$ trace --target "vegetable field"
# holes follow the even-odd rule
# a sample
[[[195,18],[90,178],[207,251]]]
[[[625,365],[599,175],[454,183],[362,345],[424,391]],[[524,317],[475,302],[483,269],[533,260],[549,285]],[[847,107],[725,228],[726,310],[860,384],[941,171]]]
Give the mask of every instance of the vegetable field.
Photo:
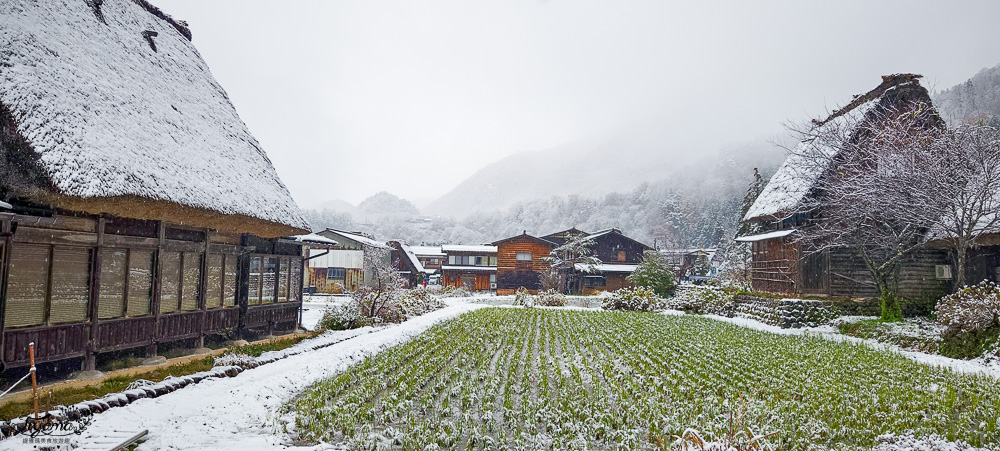
[[[699,317],[633,313],[491,308],[475,311],[429,330],[407,344],[387,350],[308,390],[292,403],[299,438],[365,448],[424,449],[428,446],[463,449],[654,449],[669,446],[690,427],[707,439],[729,435],[735,430],[751,436],[778,432],[765,440],[767,445],[789,449],[823,448],[870,449],[878,435],[889,432],[939,436],[976,445],[1000,444],[1000,389],[993,378],[960,374],[920,364],[898,355],[814,337],[778,336]]]

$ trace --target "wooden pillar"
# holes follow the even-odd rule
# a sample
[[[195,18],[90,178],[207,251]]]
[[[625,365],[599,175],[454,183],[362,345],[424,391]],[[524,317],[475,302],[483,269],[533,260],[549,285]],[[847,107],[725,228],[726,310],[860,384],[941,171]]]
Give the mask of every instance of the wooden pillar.
[[[86,349],[86,353],[82,368],[83,371],[92,371],[96,369],[96,344],[100,319],[99,316],[99,301],[100,279],[102,264],[102,253],[104,242],[104,231],[106,222],[105,218],[102,217],[97,220],[96,228],[97,238],[97,244],[93,249],[90,283],[90,306],[88,314],[90,318],[90,324],[89,337]]]
[[[4,343],[4,328],[6,308],[7,286],[7,282],[9,274],[9,264],[13,234],[16,230],[16,224],[9,219],[0,220],[0,240],[4,245],[0,251],[0,371],[4,370],[6,359],[2,354],[5,348]]]
[[[155,317],[154,326],[154,331],[152,343],[147,348],[147,357],[153,357],[157,355],[158,349],[158,342],[160,338],[160,304],[161,282],[161,271],[160,256],[164,249],[165,241],[165,224],[160,220],[157,225],[158,229],[158,243],[154,258],[152,288],[151,313]]]
[[[203,255],[201,261],[201,268],[199,280],[199,284],[201,288],[198,297],[199,308],[202,312],[199,324],[199,336],[197,343],[197,348],[203,348],[204,346],[207,324],[207,288],[208,259],[210,248],[210,244],[211,230],[206,228],[204,231],[204,240]]]

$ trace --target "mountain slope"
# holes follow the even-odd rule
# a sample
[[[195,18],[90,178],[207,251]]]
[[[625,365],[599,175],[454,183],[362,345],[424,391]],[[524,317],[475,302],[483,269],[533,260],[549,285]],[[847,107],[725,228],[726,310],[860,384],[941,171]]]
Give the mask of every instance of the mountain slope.
[[[983,69],[967,81],[932,95],[932,101],[942,116],[950,125],[954,126],[965,122],[983,120],[1000,126],[1000,65]]]

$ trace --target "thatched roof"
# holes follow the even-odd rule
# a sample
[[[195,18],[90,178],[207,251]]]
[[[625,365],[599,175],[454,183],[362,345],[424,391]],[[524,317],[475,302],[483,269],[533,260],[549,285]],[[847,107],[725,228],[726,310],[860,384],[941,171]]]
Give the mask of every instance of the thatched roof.
[[[174,20],[143,0],[6,0],[0,3],[0,164],[0,196],[70,210],[158,220],[255,234],[266,237],[304,233],[309,227],[257,140],[252,136],[191,42],[186,24]]]
[[[832,161],[839,150],[817,140],[810,139],[802,142],[776,171],[744,217],[743,221],[757,221],[783,218],[796,212],[813,193],[813,189],[825,171],[825,166],[813,160],[822,154]],[[882,83],[874,89],[864,94],[856,96],[844,107],[834,111],[825,119],[811,121],[815,132],[809,134],[822,135],[823,127],[831,127],[835,129],[854,127],[849,132],[852,136],[866,121],[876,117],[881,113],[895,109],[907,103],[931,105],[929,94],[919,83],[920,75],[908,74],[895,74],[882,77]]]

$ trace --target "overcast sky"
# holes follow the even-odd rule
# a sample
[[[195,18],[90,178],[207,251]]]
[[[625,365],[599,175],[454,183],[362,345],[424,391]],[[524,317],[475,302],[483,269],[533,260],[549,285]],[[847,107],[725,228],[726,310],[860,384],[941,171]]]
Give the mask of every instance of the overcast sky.
[[[437,198],[482,166],[515,152],[548,148],[569,142],[599,138],[639,124],[660,129],[664,147],[675,152],[712,152],[722,146],[781,133],[783,122],[816,116],[879,84],[882,73],[913,72],[925,75],[925,87],[943,89],[968,79],[980,69],[1000,64],[1000,2],[864,1],[707,2],[549,0],[545,1],[372,1],[154,0],[165,12],[190,23],[196,45],[301,206],[307,209],[332,198],[356,203],[382,189],[412,200]]]

